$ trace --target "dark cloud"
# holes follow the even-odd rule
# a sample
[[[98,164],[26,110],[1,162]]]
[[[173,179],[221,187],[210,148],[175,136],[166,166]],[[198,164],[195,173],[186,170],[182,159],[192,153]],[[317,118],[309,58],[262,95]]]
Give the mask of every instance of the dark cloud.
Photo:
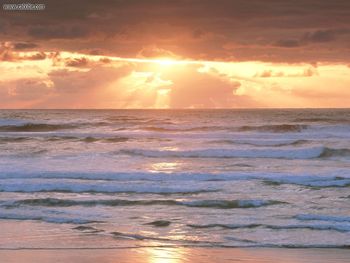
[[[306,77],[310,77],[316,75],[318,75],[317,69],[313,67],[308,67],[310,68],[305,69],[303,72],[302,76]]]
[[[350,61],[348,46],[350,39],[348,32],[350,25],[350,1],[344,0],[331,1],[325,0],[298,0],[294,1],[280,0],[220,0],[216,1],[208,0],[106,0],[94,1],[90,0],[62,1],[45,0],[46,10],[39,12],[3,12],[0,23],[7,26],[0,34],[2,40],[17,42],[33,42],[39,44],[41,50],[69,51],[104,50],[104,55],[127,56],[135,56],[143,51],[144,47],[153,46],[169,51],[181,57],[214,60],[258,60],[283,62],[338,61]],[[230,44],[241,47],[245,52],[223,48]],[[324,55],[319,57],[312,46],[319,44],[318,51]],[[291,55],[294,50],[299,51]]]
[[[275,43],[275,46],[282,47],[290,48],[299,47],[300,45],[299,40],[291,39],[287,39],[283,40],[280,40]]]
[[[108,64],[112,62],[109,58],[101,58],[99,61],[103,63],[104,63]]]
[[[160,48],[159,48],[156,46],[148,46],[143,48],[142,49],[138,54],[139,57],[146,58],[167,57],[176,57],[176,56],[173,52]]]
[[[30,28],[28,32],[29,36],[31,36],[37,39],[69,39],[82,38],[88,36],[88,30],[80,26],[71,26],[73,27],[68,26],[64,27],[60,26],[35,26],[37,27]]]
[[[274,46],[288,48],[297,48],[303,46],[319,44],[323,45],[328,43],[333,44],[341,37],[347,36],[350,37],[350,29],[346,29],[342,28],[344,29],[336,29],[318,30],[311,32],[304,33],[302,36],[297,39],[281,39],[274,43]]]
[[[12,46],[10,42],[5,42],[1,43],[0,41],[0,61],[14,61],[15,59],[15,57],[12,51]]]
[[[254,78],[255,77],[267,78],[272,77],[283,77],[287,76],[287,77],[289,76],[285,74],[285,73],[281,71],[275,72],[271,70],[264,70],[263,72],[255,74]]]
[[[80,68],[93,68],[97,66],[100,66],[104,64],[112,64],[112,60],[106,57],[103,57],[95,61],[86,57],[78,57],[74,58],[74,57],[70,58],[70,57],[66,58],[62,58],[59,53],[53,53],[48,56],[48,57],[52,59],[54,67],[55,66],[73,67]]]
[[[290,74],[285,73],[282,71],[264,70],[264,71],[256,73],[254,76],[255,77],[263,78],[278,77],[310,77],[318,74],[316,67],[307,67],[309,68],[305,68],[303,71],[296,73],[288,73]]]
[[[46,59],[46,54],[42,52],[38,52],[32,55],[22,57],[23,60],[42,60]]]
[[[1,24],[2,20],[0,20],[0,33],[4,32],[5,25],[2,23]]]
[[[327,42],[335,41],[336,39],[337,38],[342,35],[350,34],[350,29],[329,29],[327,30],[318,30],[314,32],[305,34],[304,38],[302,39],[306,42],[324,43]]]
[[[205,35],[205,31],[204,31],[200,29],[195,29],[193,32],[193,36],[195,39],[199,39],[203,37]]]
[[[273,76],[272,75],[272,71],[270,70],[266,70],[260,74],[259,77],[263,77],[264,78]]]
[[[18,43],[13,43],[13,48],[16,50],[20,50],[33,49],[38,47],[38,45],[34,43],[26,42],[16,42]]]
[[[24,60],[42,60],[46,58],[46,54],[43,52],[37,52],[33,54],[29,54],[21,55],[17,52],[15,51],[16,43],[6,42],[0,42],[0,61],[7,61],[12,62]]]
[[[77,58],[69,59],[65,61],[65,66],[72,67],[85,67],[87,66],[89,62],[87,58],[83,57],[81,58]]]
[[[310,34],[307,34],[305,38],[307,40],[305,41],[316,42],[327,42],[332,41],[334,40],[336,35],[336,31],[332,30],[319,30]]]

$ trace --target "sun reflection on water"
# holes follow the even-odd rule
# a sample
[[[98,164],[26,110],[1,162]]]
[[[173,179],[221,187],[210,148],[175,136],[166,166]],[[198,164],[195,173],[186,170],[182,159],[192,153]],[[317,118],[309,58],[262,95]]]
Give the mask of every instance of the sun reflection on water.
[[[181,163],[175,162],[158,162],[156,163],[152,163],[150,166],[150,167],[149,171],[154,172],[166,172],[170,173],[173,172],[179,168],[180,164]]]
[[[173,247],[169,248],[169,247],[165,248],[159,247],[150,247],[146,249],[148,260],[147,262],[152,263],[179,263],[184,262],[186,261],[185,252],[183,248],[177,247]]]

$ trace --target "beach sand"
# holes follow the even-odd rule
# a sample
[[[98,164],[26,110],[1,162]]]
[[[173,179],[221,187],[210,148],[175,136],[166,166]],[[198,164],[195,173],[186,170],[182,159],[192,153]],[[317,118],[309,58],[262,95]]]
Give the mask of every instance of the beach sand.
[[[152,263],[171,263],[194,262],[246,262],[263,263],[272,262],[295,263],[348,263],[350,258],[350,250],[346,249],[291,249],[269,248],[190,248],[175,247],[163,248],[157,247],[151,248],[146,248],[101,249],[58,249],[49,250],[45,249],[41,250],[26,249],[22,250],[0,250],[0,256],[1,262],[12,263],[57,263],[61,262],[78,263],[122,263],[126,262],[139,263],[147,262]]]

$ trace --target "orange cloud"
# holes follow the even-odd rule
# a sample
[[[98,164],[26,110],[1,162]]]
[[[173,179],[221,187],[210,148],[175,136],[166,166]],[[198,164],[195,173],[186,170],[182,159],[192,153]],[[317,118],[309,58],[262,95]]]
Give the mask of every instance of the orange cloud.
[[[170,58],[179,59],[179,56],[176,55],[172,52],[168,50],[161,48],[158,47],[154,45],[151,46],[143,47],[138,54],[137,57],[146,58]]]
[[[205,72],[200,72],[197,70],[201,67],[197,65],[187,65],[173,71],[169,70],[162,75],[164,79],[169,79],[174,83],[170,87],[169,96],[170,108],[225,108],[236,107],[242,105],[240,100],[234,96],[234,92],[241,84],[237,81],[232,82],[216,74],[209,74]]]
[[[29,60],[4,61],[0,62],[0,70],[4,73],[0,85],[0,107],[12,108],[17,107],[42,108],[226,108],[249,107],[302,107],[306,105],[312,107],[347,106],[349,96],[345,88],[350,82],[348,65],[326,64],[318,64],[318,68],[305,64],[289,64],[252,62],[219,62],[142,58],[124,58],[108,56],[96,56],[66,52],[47,52],[44,59],[37,60],[33,58]],[[42,53],[34,51],[20,53],[20,58],[27,58]],[[338,82],[333,82],[336,77]],[[333,99],[327,101],[327,97]],[[320,95],[316,97],[318,91]]]
[[[19,43],[3,42],[4,43],[0,43],[0,61],[7,61],[11,62],[23,60],[42,60],[46,58],[46,54],[43,52],[27,52],[23,54],[20,52],[15,51],[15,49],[25,49],[27,44],[23,43]]]

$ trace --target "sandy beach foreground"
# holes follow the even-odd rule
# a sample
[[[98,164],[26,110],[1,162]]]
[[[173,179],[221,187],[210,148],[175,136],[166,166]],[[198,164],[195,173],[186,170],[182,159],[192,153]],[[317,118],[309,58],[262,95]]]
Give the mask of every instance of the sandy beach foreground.
[[[113,249],[85,249],[39,250],[26,249],[24,250],[1,250],[0,253],[1,262],[12,263],[56,263],[60,262],[85,263],[95,262],[104,263],[121,263],[125,262],[141,263],[145,262],[154,263],[170,263],[193,262],[246,262],[263,263],[272,262],[295,263],[345,263],[349,262],[350,254],[350,250],[344,249],[290,249],[268,248],[187,248],[172,247],[166,248],[156,247],[152,248],[149,247],[145,248]]]

